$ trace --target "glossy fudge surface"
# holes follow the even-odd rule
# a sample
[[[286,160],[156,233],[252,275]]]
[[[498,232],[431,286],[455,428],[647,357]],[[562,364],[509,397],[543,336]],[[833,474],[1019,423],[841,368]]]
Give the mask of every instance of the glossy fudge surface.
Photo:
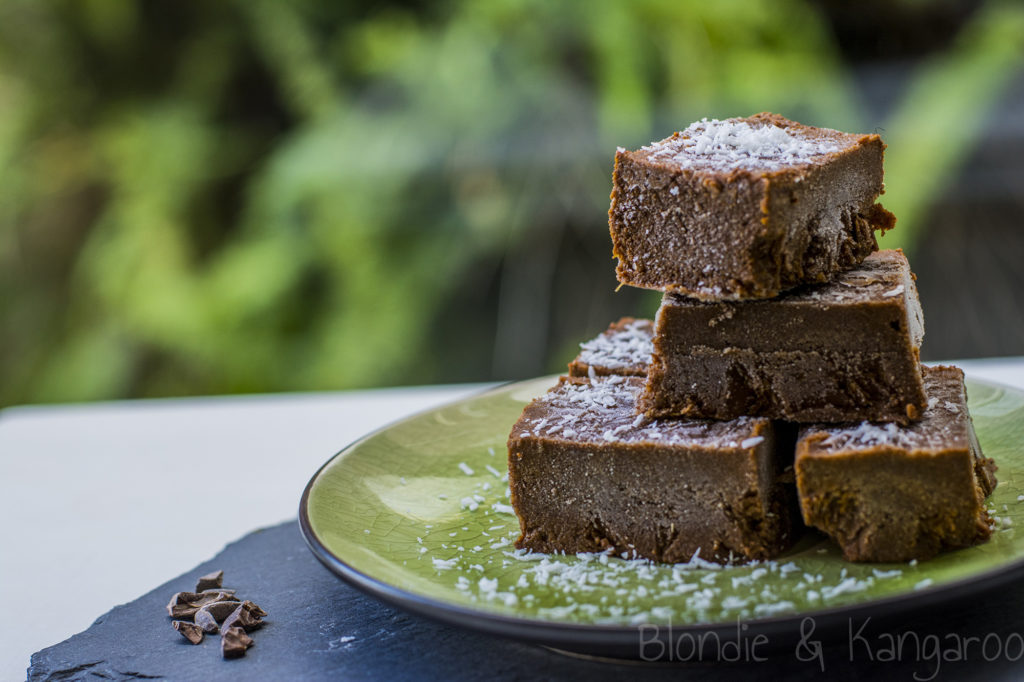
[[[721,419],[750,415],[800,422],[890,421],[904,423],[918,418],[925,404],[918,354],[924,333],[922,313],[912,273],[902,252],[892,250],[873,253],[860,266],[842,273],[827,284],[801,287],[772,300],[708,303],[666,293],[656,320],[652,363],[638,408],[650,416],[685,416]]]
[[[795,464],[801,512],[806,523],[824,531],[838,542],[846,559],[853,561],[903,561],[929,558],[944,549],[963,547],[986,541],[991,533],[991,521],[983,502],[996,485],[994,462],[982,456],[968,411],[962,370],[952,367],[936,367],[923,370],[928,404],[921,420],[908,426],[866,423],[840,426],[816,425],[803,428],[798,439]]]
[[[651,320],[625,317],[610,325],[608,329],[594,339],[581,344],[581,352],[569,365],[569,374],[573,376],[608,375],[646,376],[653,350],[653,324]]]
[[[856,265],[878,247],[874,232],[891,228],[896,219],[875,201],[883,191],[883,144],[878,135],[861,135],[805,126],[773,114],[764,113],[746,118],[700,121],[668,138],[635,151],[617,150],[609,222],[619,281],[628,285],[679,293],[705,300],[736,300],[771,297],[801,283],[827,281],[838,272]]]
[[[777,452],[784,452],[791,464],[792,442],[782,444],[773,424],[767,419],[743,418],[725,422],[687,419],[646,421],[634,414],[634,404],[643,382],[637,377],[605,376],[592,378],[563,377],[551,391],[529,404],[512,430],[508,444],[509,480],[512,504],[519,518],[522,532],[515,546],[539,552],[592,552],[608,550],[663,562],[686,562],[696,555],[717,562],[775,557],[792,539],[793,495],[781,481],[784,465]]]

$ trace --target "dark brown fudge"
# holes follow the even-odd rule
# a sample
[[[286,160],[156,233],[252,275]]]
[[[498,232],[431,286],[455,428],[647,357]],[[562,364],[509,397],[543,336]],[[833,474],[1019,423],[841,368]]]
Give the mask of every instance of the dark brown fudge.
[[[793,495],[780,479],[787,478],[777,452],[791,453],[792,442],[781,447],[775,426],[767,419],[743,418],[726,422],[683,419],[646,421],[634,414],[634,403],[643,383],[637,377],[606,376],[592,378],[562,377],[556,387],[527,406],[507,441],[511,502],[519,518],[522,533],[515,546],[539,552],[597,552],[607,550],[669,563],[689,561],[698,551],[701,558],[717,562],[774,557],[791,542]]]
[[[856,265],[877,248],[874,231],[891,229],[896,219],[875,201],[883,191],[883,144],[878,135],[861,135],[805,126],[773,114],[763,113],[747,118],[700,121],[666,139],[635,151],[617,150],[609,222],[619,281],[627,285],[680,293],[705,300],[733,300],[774,297],[782,291],[802,283],[827,281],[840,271]]]
[[[581,352],[569,365],[569,375],[574,376],[605,375],[646,376],[653,350],[653,324],[651,320],[625,317],[612,324],[601,335],[581,345]]]
[[[638,409],[650,416],[683,416],[724,419],[750,415],[804,422],[884,421],[905,423],[918,418],[926,403],[919,365],[919,350],[924,331],[922,314],[912,273],[900,250],[875,252],[856,268],[840,274],[829,284],[805,286],[772,300],[708,303],[666,293],[656,320],[653,361]]]
[[[921,420],[909,426],[863,423],[857,425],[804,427],[797,442],[795,467],[802,514],[806,524],[818,527],[837,541],[847,561],[903,561],[929,558],[944,549],[970,546],[986,541],[991,533],[991,520],[984,506],[984,499],[996,486],[994,462],[982,456],[968,412],[962,371],[953,367],[924,368],[928,404]]]

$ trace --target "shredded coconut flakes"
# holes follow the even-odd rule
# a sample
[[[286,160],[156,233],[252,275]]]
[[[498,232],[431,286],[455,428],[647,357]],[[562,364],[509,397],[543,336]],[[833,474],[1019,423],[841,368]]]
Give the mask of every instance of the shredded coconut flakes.
[[[672,162],[684,167],[690,167],[711,165],[725,169],[748,167],[759,169],[772,169],[790,165],[806,163],[819,156],[839,151],[843,147],[830,137],[810,137],[799,134],[795,135],[773,124],[751,125],[748,121],[705,119],[692,124],[679,134],[643,148],[655,160]]]

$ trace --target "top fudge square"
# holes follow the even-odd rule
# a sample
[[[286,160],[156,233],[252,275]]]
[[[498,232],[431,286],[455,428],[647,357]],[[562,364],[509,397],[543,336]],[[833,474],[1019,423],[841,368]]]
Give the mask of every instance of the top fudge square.
[[[855,266],[878,247],[874,231],[891,229],[896,218],[875,201],[883,191],[883,143],[878,135],[859,135],[801,125],[774,114],[762,113],[746,118],[700,121],[666,139],[635,151],[617,150],[609,222],[619,282],[627,285],[672,292],[710,301],[770,298],[797,284],[828,281],[839,272]]]

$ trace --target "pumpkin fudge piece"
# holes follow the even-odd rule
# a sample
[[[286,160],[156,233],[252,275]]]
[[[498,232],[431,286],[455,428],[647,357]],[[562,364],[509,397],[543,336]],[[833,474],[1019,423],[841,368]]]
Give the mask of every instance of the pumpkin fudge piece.
[[[527,406],[512,430],[508,444],[509,480],[512,504],[520,521],[521,535],[515,546],[537,552],[598,552],[611,549],[617,553],[671,563],[688,561],[696,555],[717,562],[774,557],[791,543],[794,513],[792,494],[781,479],[792,478],[779,453],[791,453],[792,442],[780,446],[781,437],[768,419],[746,418],[725,422],[686,419],[645,421],[634,414],[634,404],[643,382],[637,377],[601,376],[592,378],[562,377],[556,387]]]
[[[923,370],[928,403],[921,420],[909,426],[867,423],[839,426],[816,425],[803,428],[797,442],[795,466],[800,507],[805,522],[829,534],[840,545],[846,560],[883,562],[930,558],[943,549],[965,547],[984,542],[991,536],[991,521],[983,502],[996,486],[994,462],[982,455],[968,412],[962,371],[954,367],[936,367]]]
[[[581,352],[569,365],[569,375],[574,376],[588,376],[592,373],[600,376],[617,374],[627,376],[646,376],[653,350],[652,338],[653,334],[653,324],[651,320],[623,317],[596,338],[581,344]]]
[[[851,134],[805,126],[774,114],[762,113],[746,118],[699,121],[665,139],[633,152],[620,148],[616,154],[609,222],[619,281],[625,285],[675,292],[706,300],[734,300],[772,297],[800,283],[828,281],[839,271],[855,266],[878,247],[874,231],[891,229],[896,218],[874,201],[883,191],[883,144],[878,135]]]
[[[644,393],[637,408],[651,417],[682,416],[721,419],[752,415],[806,423],[859,421],[864,420],[906,423],[918,418],[926,403],[919,362],[919,351],[924,331],[922,313],[912,273],[901,250],[876,251],[859,266],[841,274],[828,284],[801,287],[772,300],[708,303],[666,293],[655,322],[654,351]]]

